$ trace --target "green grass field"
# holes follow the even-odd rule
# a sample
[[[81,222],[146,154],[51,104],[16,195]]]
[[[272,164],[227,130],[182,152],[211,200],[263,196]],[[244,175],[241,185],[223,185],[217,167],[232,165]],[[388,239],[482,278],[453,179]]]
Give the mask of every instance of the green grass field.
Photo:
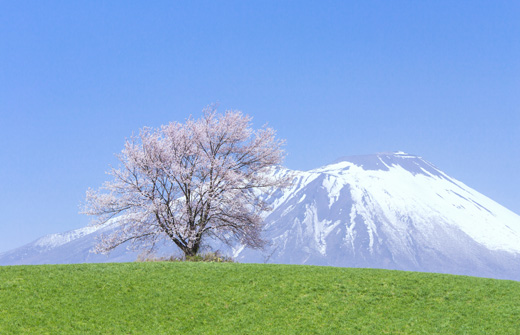
[[[222,263],[153,262],[143,263],[61,265],[0,267],[0,334],[386,334],[520,334],[520,282],[506,281],[457,276],[380,270],[301,266]]]

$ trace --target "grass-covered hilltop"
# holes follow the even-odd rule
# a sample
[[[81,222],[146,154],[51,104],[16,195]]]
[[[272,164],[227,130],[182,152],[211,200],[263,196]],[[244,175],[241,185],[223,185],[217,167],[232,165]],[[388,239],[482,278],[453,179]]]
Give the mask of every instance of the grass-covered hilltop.
[[[520,334],[520,282],[447,275],[382,270],[283,265],[171,262],[145,262],[139,263],[20,266],[0,267],[0,334],[385,334]]]

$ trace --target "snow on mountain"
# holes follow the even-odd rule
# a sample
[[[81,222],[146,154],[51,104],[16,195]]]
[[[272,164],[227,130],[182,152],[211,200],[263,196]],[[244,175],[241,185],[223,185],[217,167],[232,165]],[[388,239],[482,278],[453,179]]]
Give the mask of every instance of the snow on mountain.
[[[112,220],[100,227],[86,227],[62,233],[47,235],[28,244],[19,248],[9,251],[0,254],[0,265],[18,265],[25,264],[29,265],[44,264],[90,263],[117,262],[134,261],[138,255],[134,252],[129,251],[124,247],[118,247],[109,255],[94,254],[92,251],[97,242],[97,237],[104,233],[109,232],[117,227],[117,220]]]
[[[96,232],[101,228],[96,227],[89,226],[82,228],[63,233],[53,234],[47,235],[35,241],[34,242],[34,247],[42,250],[46,250],[55,248]]]
[[[239,261],[265,261],[282,263],[381,268],[452,273],[502,278],[514,278],[520,280],[520,217],[507,209],[462,183],[450,177],[420,157],[400,152],[344,158],[324,167],[305,172],[294,171],[294,182],[290,189],[273,193],[271,199],[274,209],[265,219],[267,239],[273,242],[262,254],[245,249],[235,254]]]
[[[520,280],[520,216],[451,177],[418,156],[398,152],[342,158],[332,164],[309,171],[279,170],[275,173],[291,174],[294,183],[287,189],[270,191],[266,199],[272,206],[272,211],[265,216],[265,238],[271,243],[262,251],[251,250],[238,245],[228,251],[240,262],[263,262],[380,268],[461,274]],[[0,264],[29,264],[133,260],[137,255],[120,248],[108,257],[87,252],[94,244],[94,237],[102,231],[87,227],[72,232],[45,237],[26,246],[0,255]]]

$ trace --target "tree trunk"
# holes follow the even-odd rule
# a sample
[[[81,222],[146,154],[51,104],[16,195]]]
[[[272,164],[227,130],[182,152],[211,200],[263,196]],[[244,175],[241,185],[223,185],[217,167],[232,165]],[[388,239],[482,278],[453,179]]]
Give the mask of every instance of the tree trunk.
[[[175,239],[172,239],[175,243],[183,252],[185,257],[191,257],[196,256],[199,251],[200,247],[200,242],[201,242],[200,238],[194,242],[192,246],[182,244],[181,242]]]
[[[197,244],[190,248],[188,247],[184,248],[183,251],[186,257],[190,256],[188,257],[196,256],[199,250],[199,245],[197,242]]]

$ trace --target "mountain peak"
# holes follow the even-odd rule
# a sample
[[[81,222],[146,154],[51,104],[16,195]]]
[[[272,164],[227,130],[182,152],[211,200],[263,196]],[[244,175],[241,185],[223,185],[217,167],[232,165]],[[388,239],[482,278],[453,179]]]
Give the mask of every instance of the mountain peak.
[[[381,156],[392,156],[404,158],[419,158],[421,157],[413,154],[411,154],[401,151],[394,151],[392,152],[381,152],[374,155]]]
[[[368,159],[376,159],[382,157],[392,157],[406,159],[421,159],[421,157],[416,155],[407,153],[402,151],[391,151],[389,152],[380,152],[373,154],[366,154],[347,156],[343,156],[335,160],[332,164],[345,161],[358,160],[363,158]]]
[[[415,175],[420,174],[430,176],[437,176],[442,178],[446,175],[433,165],[419,156],[400,151],[394,152],[382,152],[374,154],[349,156],[343,157],[338,159],[331,164],[335,164],[343,162],[348,162],[360,167],[364,170],[381,171],[388,171],[392,168],[396,167],[400,167]]]

